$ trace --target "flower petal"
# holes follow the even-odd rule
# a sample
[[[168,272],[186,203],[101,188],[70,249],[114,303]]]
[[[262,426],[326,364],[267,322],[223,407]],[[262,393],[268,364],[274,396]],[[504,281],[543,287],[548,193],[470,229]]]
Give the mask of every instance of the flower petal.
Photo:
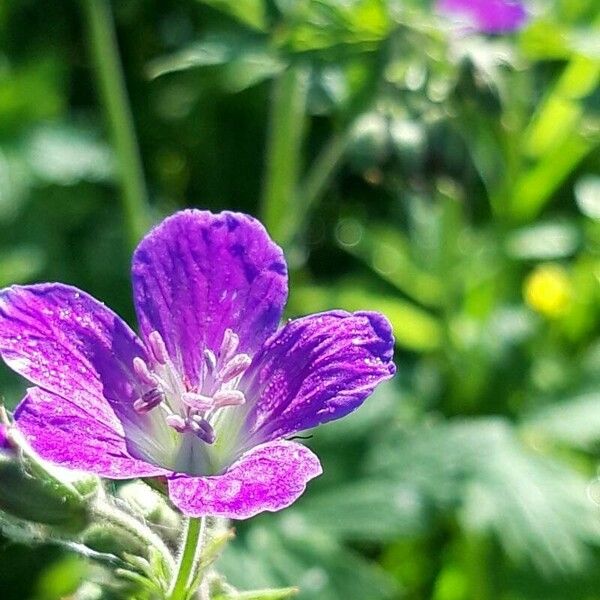
[[[167,471],[132,456],[123,432],[108,426],[104,422],[95,419],[86,410],[59,396],[38,388],[30,388],[26,396],[17,408],[15,415],[16,427],[25,437],[34,450],[44,459],[69,468],[91,472],[103,477],[119,479],[147,476],[165,475]]]
[[[247,215],[225,212],[216,215],[207,211],[185,210],[168,218],[145,237],[136,250],[132,266],[135,302],[142,333],[147,336],[155,329],[164,339],[171,358],[182,365],[189,381],[193,385],[197,383],[205,348],[217,353],[227,328],[232,329],[240,338],[239,351],[252,355],[277,327],[287,296],[287,270],[281,249],[271,240],[261,223]]]
[[[257,446],[246,453],[222,475],[206,477],[191,477],[184,475],[177,475],[169,479],[169,495],[174,504],[185,514],[196,517],[207,515],[235,519],[246,519],[264,511],[278,511],[292,504],[304,491],[309,480],[321,474],[322,470],[318,459],[308,448],[292,442],[278,441]]]
[[[115,432],[124,428],[132,443],[144,449],[143,456],[157,454],[154,449],[170,444],[169,432],[162,420],[149,415],[141,416],[133,410],[133,403],[139,394],[138,383],[133,374],[133,360],[136,355],[146,360],[146,352],[142,343],[124,321],[104,305],[77,288],[60,284],[42,284],[29,286],[15,286],[0,291],[0,353],[8,366],[40,387],[64,398],[94,419]]]
[[[256,402],[250,404],[245,426],[248,443],[259,443],[283,437],[344,416],[358,407],[372,392],[379,383],[395,374],[395,366],[392,361],[394,341],[389,321],[380,313],[332,311],[298,319],[290,322],[268,340],[240,384],[240,388],[249,399],[258,398]]]
[[[438,0],[436,7],[439,12],[465,21],[475,29],[482,32],[491,34],[508,32],[518,29],[523,26],[529,16],[522,1],[516,0]]]

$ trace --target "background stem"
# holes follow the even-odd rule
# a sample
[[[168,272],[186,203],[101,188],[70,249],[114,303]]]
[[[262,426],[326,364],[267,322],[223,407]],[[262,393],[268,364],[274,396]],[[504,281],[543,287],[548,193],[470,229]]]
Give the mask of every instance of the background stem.
[[[267,143],[266,168],[262,204],[262,220],[273,238],[286,249],[290,247],[303,208],[299,203],[297,188],[301,162],[301,152],[305,126],[306,103],[308,87],[308,69],[303,65],[291,65],[275,82],[271,119]]]
[[[89,36],[91,53],[98,79],[100,94],[113,140],[114,148],[117,158],[122,194],[123,210],[128,233],[129,246],[134,247],[148,228],[149,224],[147,204],[147,195],[140,156],[137,145],[132,116],[128,101],[124,78],[120,62],[114,26],[108,0],[83,0]]]

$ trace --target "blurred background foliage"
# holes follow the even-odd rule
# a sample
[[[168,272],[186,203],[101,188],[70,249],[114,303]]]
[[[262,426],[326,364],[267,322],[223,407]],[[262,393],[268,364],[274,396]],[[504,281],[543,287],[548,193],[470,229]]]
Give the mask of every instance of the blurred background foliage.
[[[600,91],[600,14],[596,0],[541,0],[527,5],[532,18],[518,34],[490,37],[463,30],[419,0],[125,0],[113,3],[111,17],[103,0],[51,2],[7,0],[0,5],[0,284],[58,280],[82,287],[133,321],[128,270],[131,245],[152,222],[181,207],[242,210],[260,217],[285,249],[292,270],[288,316],[334,308],[382,310],[394,323],[399,374],[352,417],[317,431],[307,443],[319,452],[326,472],[291,510],[236,524],[238,536],[219,563],[231,582],[243,588],[298,584],[301,599],[339,600],[594,599],[600,588],[600,480],[596,480],[600,440]],[[90,566],[57,548],[24,546],[0,541],[0,589],[3,600],[53,600],[68,597],[91,576]],[[97,27],[105,16],[114,22],[142,163],[127,143],[128,114],[106,104],[116,63],[102,56],[102,32]],[[15,406],[25,386],[3,368],[0,381],[8,406]],[[101,598],[94,586],[83,585],[76,598]]]

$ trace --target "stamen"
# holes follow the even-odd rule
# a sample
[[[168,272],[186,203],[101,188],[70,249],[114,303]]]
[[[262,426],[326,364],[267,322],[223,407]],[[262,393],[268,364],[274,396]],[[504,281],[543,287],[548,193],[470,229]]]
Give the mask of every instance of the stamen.
[[[136,356],[133,360],[133,368],[140,381],[146,384],[151,386],[156,387],[158,382],[156,377],[151,373],[147,365],[144,360],[140,357]]]
[[[214,352],[209,349],[204,349],[204,358],[210,374],[213,374],[216,369],[217,364],[217,360]]]
[[[188,430],[188,425],[186,421],[179,415],[174,414],[170,414],[165,417],[167,424],[174,429],[179,433],[183,433]]]
[[[213,398],[208,396],[193,392],[185,392],[182,396],[182,400],[186,405],[195,410],[202,411],[210,409],[213,405]]]
[[[158,363],[164,365],[169,361],[169,357],[165,343],[162,337],[158,331],[152,331],[148,337],[148,343],[153,356]]]
[[[220,380],[225,384],[245,372],[251,363],[251,359],[249,355],[242,353],[236,355],[230,360],[225,365],[219,374]]]
[[[238,406],[244,404],[246,400],[244,394],[237,390],[221,390],[216,393],[213,398],[214,404],[215,407],[219,408],[227,406]]]
[[[140,414],[146,414],[158,406],[165,398],[165,394],[159,388],[155,388],[145,393],[133,403],[134,410]]]
[[[239,345],[239,336],[232,331],[231,329],[227,328],[224,333],[224,334],[219,354],[222,364],[226,364],[235,354]]]
[[[190,429],[202,440],[208,444],[214,443],[216,436],[214,430],[210,424],[207,420],[197,415],[191,417],[189,423]]]

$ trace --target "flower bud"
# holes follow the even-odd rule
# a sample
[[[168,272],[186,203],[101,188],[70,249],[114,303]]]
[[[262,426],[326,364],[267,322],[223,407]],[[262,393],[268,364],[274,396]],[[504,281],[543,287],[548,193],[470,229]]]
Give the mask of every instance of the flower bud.
[[[45,477],[43,473],[38,473],[34,476],[28,472],[23,464],[12,457],[0,454],[0,509],[10,515],[25,520],[56,527],[71,532],[78,532],[84,529],[90,520],[85,500],[71,487],[63,484],[49,474]]]

